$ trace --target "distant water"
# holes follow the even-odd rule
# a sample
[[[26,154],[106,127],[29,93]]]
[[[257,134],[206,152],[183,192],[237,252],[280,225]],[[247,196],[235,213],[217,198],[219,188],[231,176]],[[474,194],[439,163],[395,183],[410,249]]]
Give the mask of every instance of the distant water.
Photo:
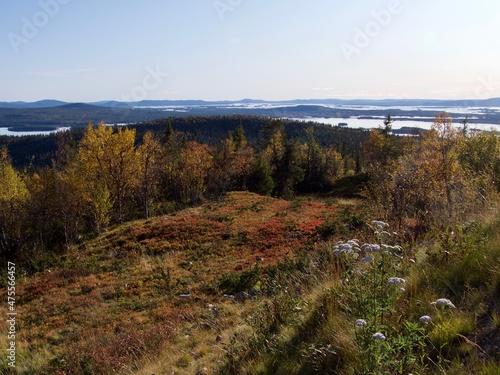
[[[10,131],[9,128],[4,127],[0,127],[0,136],[16,136],[43,135],[47,135],[62,131],[65,131],[70,129],[70,127],[66,127],[58,128],[57,130],[49,131]]]
[[[330,118],[308,117],[303,118],[290,118],[290,120],[295,120],[307,122],[309,121],[332,125],[333,126],[339,126],[339,124],[348,124],[343,126],[350,128],[376,129],[383,126],[383,119],[361,119],[356,117],[348,118]],[[433,122],[431,121],[417,120],[414,119],[410,120],[399,120],[395,117],[392,126],[393,129],[399,129],[404,127],[408,127],[424,129],[431,129]],[[479,124],[469,123],[469,129],[489,130],[494,129],[499,129],[500,125],[494,124]],[[454,126],[458,128],[462,128],[464,124],[458,123],[453,123]]]

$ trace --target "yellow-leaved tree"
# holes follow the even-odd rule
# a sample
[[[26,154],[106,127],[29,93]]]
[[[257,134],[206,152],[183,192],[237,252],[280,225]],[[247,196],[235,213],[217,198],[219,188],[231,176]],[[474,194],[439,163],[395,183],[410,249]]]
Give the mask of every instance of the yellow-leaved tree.
[[[149,218],[151,211],[151,207],[155,198],[158,196],[161,179],[161,169],[163,165],[163,150],[159,140],[155,138],[151,132],[146,132],[143,138],[143,142],[138,148],[137,152],[138,158],[138,180],[137,190],[140,202],[143,207],[145,217]]]
[[[135,147],[135,141],[136,133],[134,129],[120,128],[115,130],[101,122],[96,128],[89,124],[79,145],[78,156],[80,173],[83,174],[86,187],[85,197],[89,204],[95,220],[95,227],[98,232],[104,230],[110,219],[110,211],[112,210],[113,218],[121,224],[124,220],[126,199],[132,194],[137,183],[138,159]]]
[[[212,166],[213,154],[213,150],[207,145],[198,143],[193,141],[189,141],[184,148],[181,149],[179,157],[174,173],[174,195],[184,204],[190,204],[200,201],[205,191],[207,179],[209,171]]]
[[[374,180],[375,184],[372,192],[377,199],[373,200],[380,209],[381,216],[397,221],[401,225],[409,220],[416,231],[424,230],[430,227],[445,227],[455,222],[463,219],[478,207],[479,197],[471,186],[471,181],[459,162],[458,153],[464,134],[452,126],[452,119],[447,113],[441,113],[436,115],[431,129],[419,138],[411,138],[400,141],[401,146],[399,155],[388,163],[374,163],[370,166],[377,168],[374,172],[378,179]],[[379,141],[384,139],[377,135]]]
[[[18,251],[22,241],[22,229],[24,206],[30,196],[22,177],[13,167],[5,145],[0,150],[0,250],[3,256],[11,257]]]
[[[251,173],[254,156],[253,150],[248,144],[242,127],[240,126],[234,132],[230,132],[227,138],[222,141],[213,160],[213,167],[209,176],[208,189],[209,193],[213,196],[219,196],[227,191],[236,190],[240,190],[246,188],[246,177]]]

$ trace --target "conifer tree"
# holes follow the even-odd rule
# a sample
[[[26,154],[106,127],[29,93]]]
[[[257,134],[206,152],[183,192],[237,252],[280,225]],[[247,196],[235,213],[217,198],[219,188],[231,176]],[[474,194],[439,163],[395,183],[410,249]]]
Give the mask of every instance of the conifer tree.
[[[259,156],[255,161],[252,172],[249,178],[248,183],[249,190],[258,194],[263,195],[270,195],[273,190],[275,185],[273,179],[271,175],[271,171],[268,164],[267,164],[262,156]]]

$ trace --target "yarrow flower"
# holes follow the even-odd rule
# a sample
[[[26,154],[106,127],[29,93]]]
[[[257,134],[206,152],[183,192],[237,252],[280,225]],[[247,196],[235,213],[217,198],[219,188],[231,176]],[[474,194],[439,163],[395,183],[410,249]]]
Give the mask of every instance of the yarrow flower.
[[[382,244],[382,248],[387,249],[385,250],[400,252],[402,251],[402,247],[398,245],[392,245]]]
[[[338,247],[341,251],[350,251],[352,248],[351,244],[347,243],[342,243],[344,244],[339,244]]]
[[[362,246],[366,252],[380,252],[380,245],[376,244],[370,244],[366,243],[362,245]]]
[[[368,255],[361,259],[362,262],[369,262],[373,261],[373,258],[372,257]]]
[[[352,254],[356,259],[357,257],[357,253],[361,250],[359,246],[356,241],[357,240],[349,240],[348,242],[344,243],[341,241],[336,244],[333,248],[333,253],[337,256],[338,256],[342,253]]]
[[[359,240],[353,239],[348,241],[347,240],[347,244],[348,244],[355,247],[359,247],[359,246],[357,242]]]
[[[388,283],[389,285],[394,284],[399,284],[404,283],[406,282],[404,278],[394,277],[392,277],[388,279]]]
[[[443,298],[441,298],[433,302],[431,302],[431,305],[444,306],[446,306],[452,308],[456,308],[456,307],[449,299]]]
[[[378,332],[372,335],[373,340],[374,339],[379,340],[386,340],[385,334],[384,336],[382,333]]]
[[[432,318],[431,317],[427,315],[424,315],[419,318],[419,320],[420,322],[426,324],[430,323],[432,320]]]
[[[371,223],[376,229],[381,230],[389,226],[389,224],[382,221],[374,220]]]
[[[356,324],[357,327],[362,327],[368,324],[367,323],[364,319],[357,319],[355,324]]]

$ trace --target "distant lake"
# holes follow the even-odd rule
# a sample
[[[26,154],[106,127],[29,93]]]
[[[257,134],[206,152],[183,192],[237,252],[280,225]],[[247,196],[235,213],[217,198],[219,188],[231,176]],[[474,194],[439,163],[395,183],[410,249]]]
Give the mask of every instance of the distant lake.
[[[310,121],[337,126],[340,124],[348,124],[343,126],[350,128],[355,128],[376,129],[383,126],[384,119],[361,119],[356,117],[348,118],[330,118],[308,117],[303,118],[288,118],[291,120],[296,120],[306,122]],[[424,129],[431,129],[433,122],[431,121],[417,120],[399,120],[395,117],[391,127],[394,129],[399,129],[403,127],[410,127]],[[471,122],[469,125],[469,129],[477,129],[484,130],[499,129],[500,125],[496,124],[476,124]],[[462,128],[464,124],[458,123],[453,123],[454,126],[458,128]]]
[[[70,127],[66,127],[58,128],[57,130],[49,131],[10,131],[9,128],[5,127],[0,127],[0,136],[20,136],[47,135],[62,131],[70,130]]]

